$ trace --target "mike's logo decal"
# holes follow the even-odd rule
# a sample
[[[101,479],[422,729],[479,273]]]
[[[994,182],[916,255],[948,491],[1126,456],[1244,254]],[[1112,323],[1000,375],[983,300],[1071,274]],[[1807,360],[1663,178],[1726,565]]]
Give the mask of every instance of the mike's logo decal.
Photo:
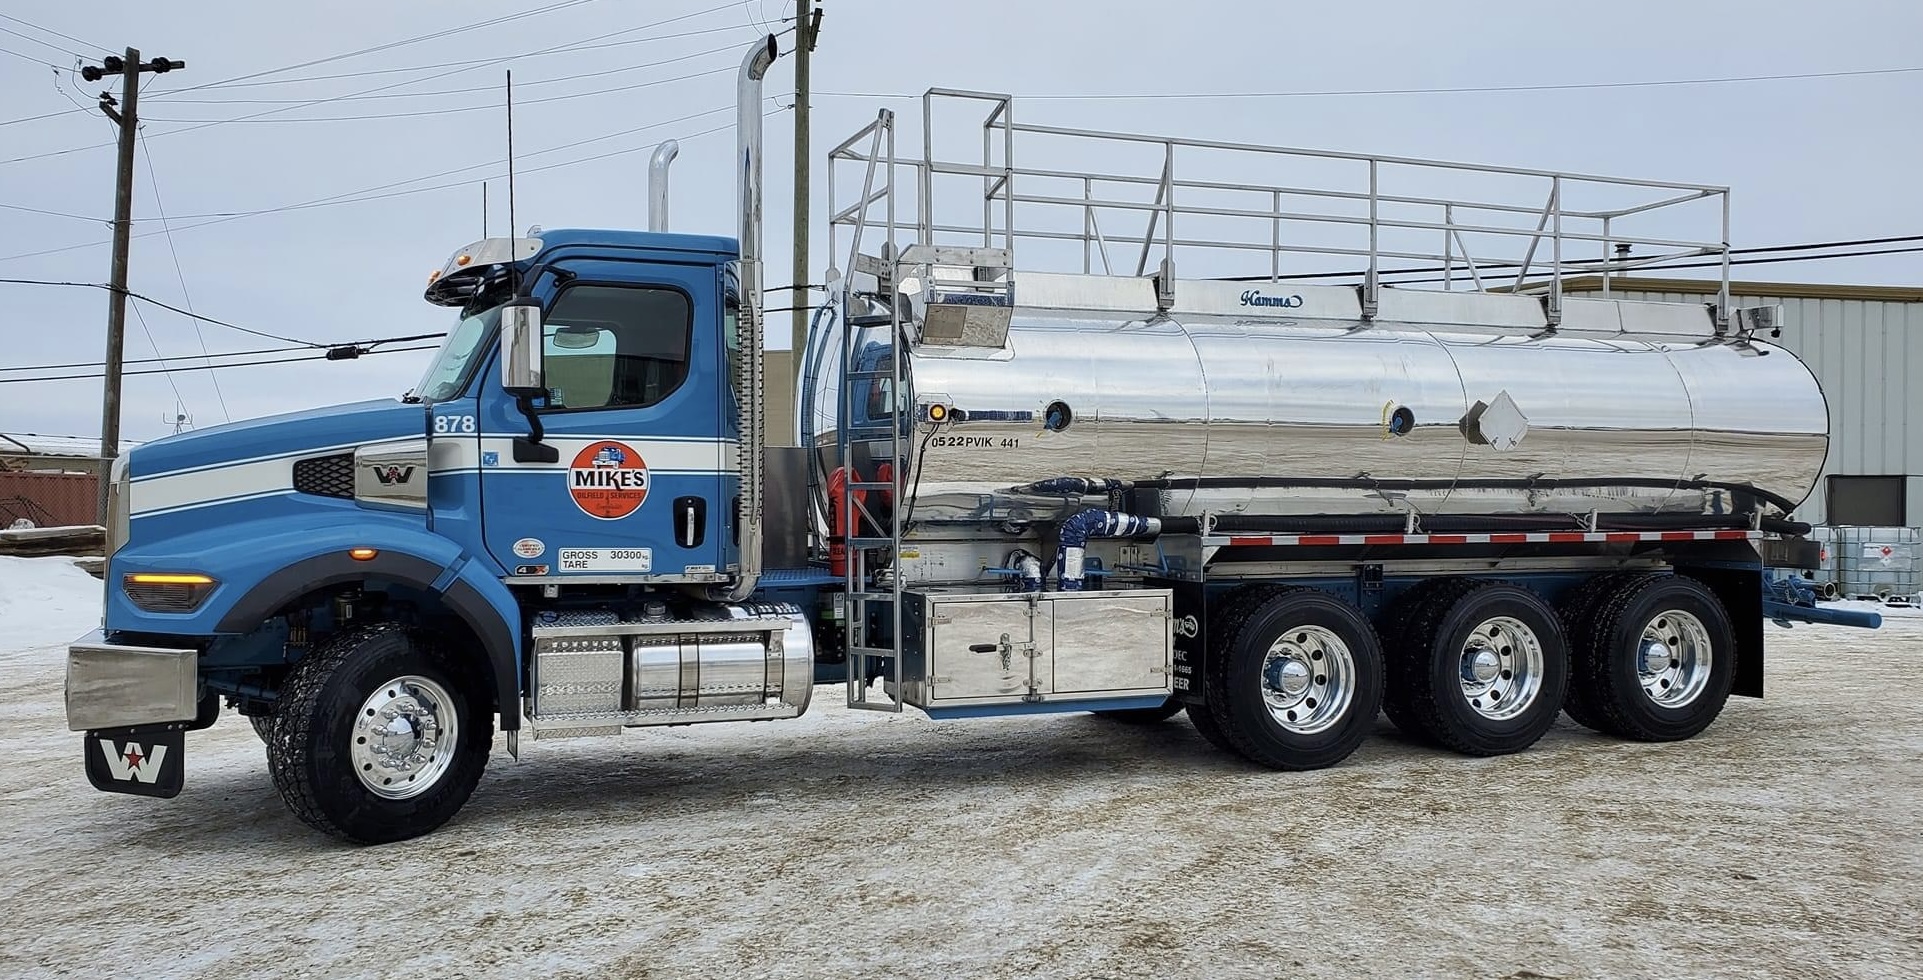
[[[640,508],[646,498],[649,487],[649,473],[644,460],[632,447],[617,441],[600,441],[587,446],[574,457],[567,474],[569,495],[583,512],[598,519],[615,520],[627,517]]]

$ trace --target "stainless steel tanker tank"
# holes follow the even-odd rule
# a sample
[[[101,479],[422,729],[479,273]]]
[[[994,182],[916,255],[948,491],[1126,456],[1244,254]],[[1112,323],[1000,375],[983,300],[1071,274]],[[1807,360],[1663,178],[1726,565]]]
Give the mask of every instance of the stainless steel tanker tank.
[[[1010,493],[1012,487],[1060,474],[1138,480],[1163,477],[1278,477],[1323,485],[1167,490],[1143,510],[1162,513],[1328,514],[1728,513],[1736,504],[1727,490],[1677,486],[1692,481],[1750,486],[1796,503],[1808,496],[1827,453],[1827,406],[1812,373],[1788,351],[1751,339],[1719,337],[1704,306],[1567,299],[1558,329],[1548,330],[1540,300],[1522,296],[1385,290],[1377,318],[1364,321],[1354,290],[1182,281],[1167,312],[1157,315],[1152,291],[1139,280],[1022,275],[1004,344],[950,348],[910,342],[903,359],[902,414],[914,421],[901,443],[914,522],[1049,520],[1080,504]],[[812,393],[812,440],[825,467],[835,467],[839,325],[827,330]],[[855,344],[885,376],[887,328],[857,328]],[[858,381],[855,415],[886,410],[888,381]],[[855,443],[856,468],[869,470],[890,452],[887,438]],[[1470,486],[1479,482],[1589,481],[1582,487]],[[1436,481],[1419,489],[1384,490],[1371,480]]]

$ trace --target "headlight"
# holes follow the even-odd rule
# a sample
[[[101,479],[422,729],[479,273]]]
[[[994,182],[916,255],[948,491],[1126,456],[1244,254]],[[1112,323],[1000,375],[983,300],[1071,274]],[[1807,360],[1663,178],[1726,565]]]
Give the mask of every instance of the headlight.
[[[137,607],[148,612],[185,613],[197,609],[219,584],[211,576],[195,573],[131,573],[123,577],[123,589],[130,601]]]

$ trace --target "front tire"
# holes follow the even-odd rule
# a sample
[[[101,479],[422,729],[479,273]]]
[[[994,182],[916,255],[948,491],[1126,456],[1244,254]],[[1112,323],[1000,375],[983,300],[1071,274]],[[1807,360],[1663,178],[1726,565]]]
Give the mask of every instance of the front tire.
[[[1258,764],[1281,770],[1311,770],[1336,765],[1355,751],[1371,731],[1382,701],[1383,671],[1381,646],[1371,625],[1353,606],[1332,595],[1308,588],[1279,588],[1245,619],[1214,643],[1207,669],[1207,704],[1212,720],[1238,753]]]
[[[299,818],[320,831],[355,843],[387,843],[427,834],[447,822],[463,806],[481,777],[492,742],[492,716],[451,658],[421,634],[389,622],[344,634],[309,654],[293,668],[282,687],[268,749],[270,770],[280,795]]]

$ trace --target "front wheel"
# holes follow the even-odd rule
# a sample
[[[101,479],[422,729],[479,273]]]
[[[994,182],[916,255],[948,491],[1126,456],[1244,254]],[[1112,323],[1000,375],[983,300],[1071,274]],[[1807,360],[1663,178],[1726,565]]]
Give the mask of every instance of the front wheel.
[[[463,806],[481,777],[492,741],[492,715],[466,684],[452,659],[422,635],[396,624],[382,624],[340,636],[296,664],[283,685],[268,750],[270,770],[281,796],[300,819],[323,832],[357,843],[383,843],[421,836],[441,826]]]

